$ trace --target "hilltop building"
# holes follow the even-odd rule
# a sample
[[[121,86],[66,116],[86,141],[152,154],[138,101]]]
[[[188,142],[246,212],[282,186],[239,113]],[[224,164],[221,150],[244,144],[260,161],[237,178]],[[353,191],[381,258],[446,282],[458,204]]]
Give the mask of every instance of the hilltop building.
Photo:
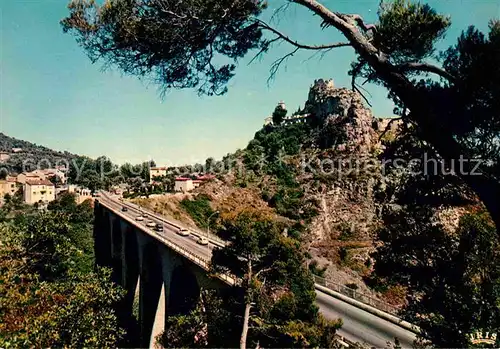
[[[17,182],[24,185],[27,181],[32,180],[36,180],[41,178],[36,174],[32,172],[24,172],[18,175],[17,176]],[[44,177],[43,179],[45,179]]]
[[[56,176],[58,177],[63,185],[66,184],[67,180],[66,173],[60,170],[56,169],[38,169],[31,172],[24,172],[18,175],[17,180],[18,182],[24,184],[27,180],[31,179],[35,179],[40,178],[38,179],[48,180]]]
[[[305,114],[301,115],[299,114],[295,114],[297,115],[293,115],[285,116],[282,121],[281,125],[287,125],[299,123],[306,123],[310,116],[309,114]],[[273,118],[274,117],[270,116],[264,119],[264,126],[271,125],[273,125]],[[280,101],[277,106],[277,107],[281,107],[282,109],[286,110],[286,106],[284,102]]]

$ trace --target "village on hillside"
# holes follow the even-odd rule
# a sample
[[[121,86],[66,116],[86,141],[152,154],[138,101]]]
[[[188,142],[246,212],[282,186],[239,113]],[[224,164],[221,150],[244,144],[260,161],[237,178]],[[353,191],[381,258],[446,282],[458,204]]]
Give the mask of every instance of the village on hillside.
[[[67,177],[68,168],[61,166],[56,166],[56,168],[38,169],[28,172],[23,172],[19,174],[7,174],[4,179],[0,179],[0,206],[2,206],[7,200],[16,196],[20,196],[25,204],[31,205],[35,205],[40,209],[46,208],[47,204],[57,199],[55,198],[65,192],[74,193],[77,205],[88,199],[92,199],[92,194],[90,189],[73,184],[68,184]]]

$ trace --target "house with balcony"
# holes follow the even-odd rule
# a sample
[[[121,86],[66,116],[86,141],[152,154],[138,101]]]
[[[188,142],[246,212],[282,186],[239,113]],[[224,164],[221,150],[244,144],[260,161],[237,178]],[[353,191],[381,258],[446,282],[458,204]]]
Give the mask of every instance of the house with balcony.
[[[28,178],[25,182],[23,186],[23,196],[24,202],[31,205],[35,204],[41,204],[45,205],[50,202],[55,200],[55,187],[53,183],[45,179],[38,178],[36,179]]]

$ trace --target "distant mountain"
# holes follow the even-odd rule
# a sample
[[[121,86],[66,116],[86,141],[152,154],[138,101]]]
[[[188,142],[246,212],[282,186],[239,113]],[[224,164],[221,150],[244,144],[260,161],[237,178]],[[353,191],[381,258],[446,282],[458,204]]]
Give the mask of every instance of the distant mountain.
[[[0,163],[0,167],[5,169],[10,172],[20,173],[24,171],[30,171],[38,168],[40,169],[64,165],[68,166],[73,160],[77,160],[84,157],[65,151],[64,152],[53,150],[44,146],[11,137],[0,132],[0,151],[7,153],[9,153],[9,159],[5,160]]]

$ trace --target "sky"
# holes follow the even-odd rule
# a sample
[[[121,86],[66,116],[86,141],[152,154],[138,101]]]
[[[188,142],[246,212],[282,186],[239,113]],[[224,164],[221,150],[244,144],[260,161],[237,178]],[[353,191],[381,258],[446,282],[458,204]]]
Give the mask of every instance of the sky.
[[[350,81],[347,72],[354,55],[351,48],[339,48],[322,57],[308,52],[298,52],[280,69],[275,79],[268,83],[269,69],[272,62],[290,51],[291,47],[285,43],[275,46],[261,59],[249,64],[250,56],[240,61],[235,76],[229,84],[229,92],[221,97],[199,97],[194,90],[175,90],[161,98],[157,88],[114,70],[103,71],[101,63],[92,64],[72,36],[62,33],[59,21],[67,15],[66,0],[0,0],[0,132],[54,149],[95,157],[105,155],[118,164],[126,162],[139,163],[153,158],[158,165],[190,164],[200,162],[211,156],[217,159],[246,145],[281,99],[292,112],[304,104],[310,87],[316,78],[332,78],[337,87],[350,87]],[[489,18],[500,18],[500,0],[435,0],[427,2],[441,13],[450,14],[453,24],[440,47],[445,48],[454,43],[461,31],[472,23],[485,31]],[[298,41],[313,44],[338,42],[343,39],[334,29],[320,30],[318,18],[296,5],[291,5],[272,23],[281,31]],[[323,4],[336,11],[361,14],[369,24],[375,21],[379,0],[323,0]],[[374,115],[380,117],[391,116],[393,107],[384,89],[368,86]],[[269,0],[269,8],[264,15],[266,19],[285,0]]]

